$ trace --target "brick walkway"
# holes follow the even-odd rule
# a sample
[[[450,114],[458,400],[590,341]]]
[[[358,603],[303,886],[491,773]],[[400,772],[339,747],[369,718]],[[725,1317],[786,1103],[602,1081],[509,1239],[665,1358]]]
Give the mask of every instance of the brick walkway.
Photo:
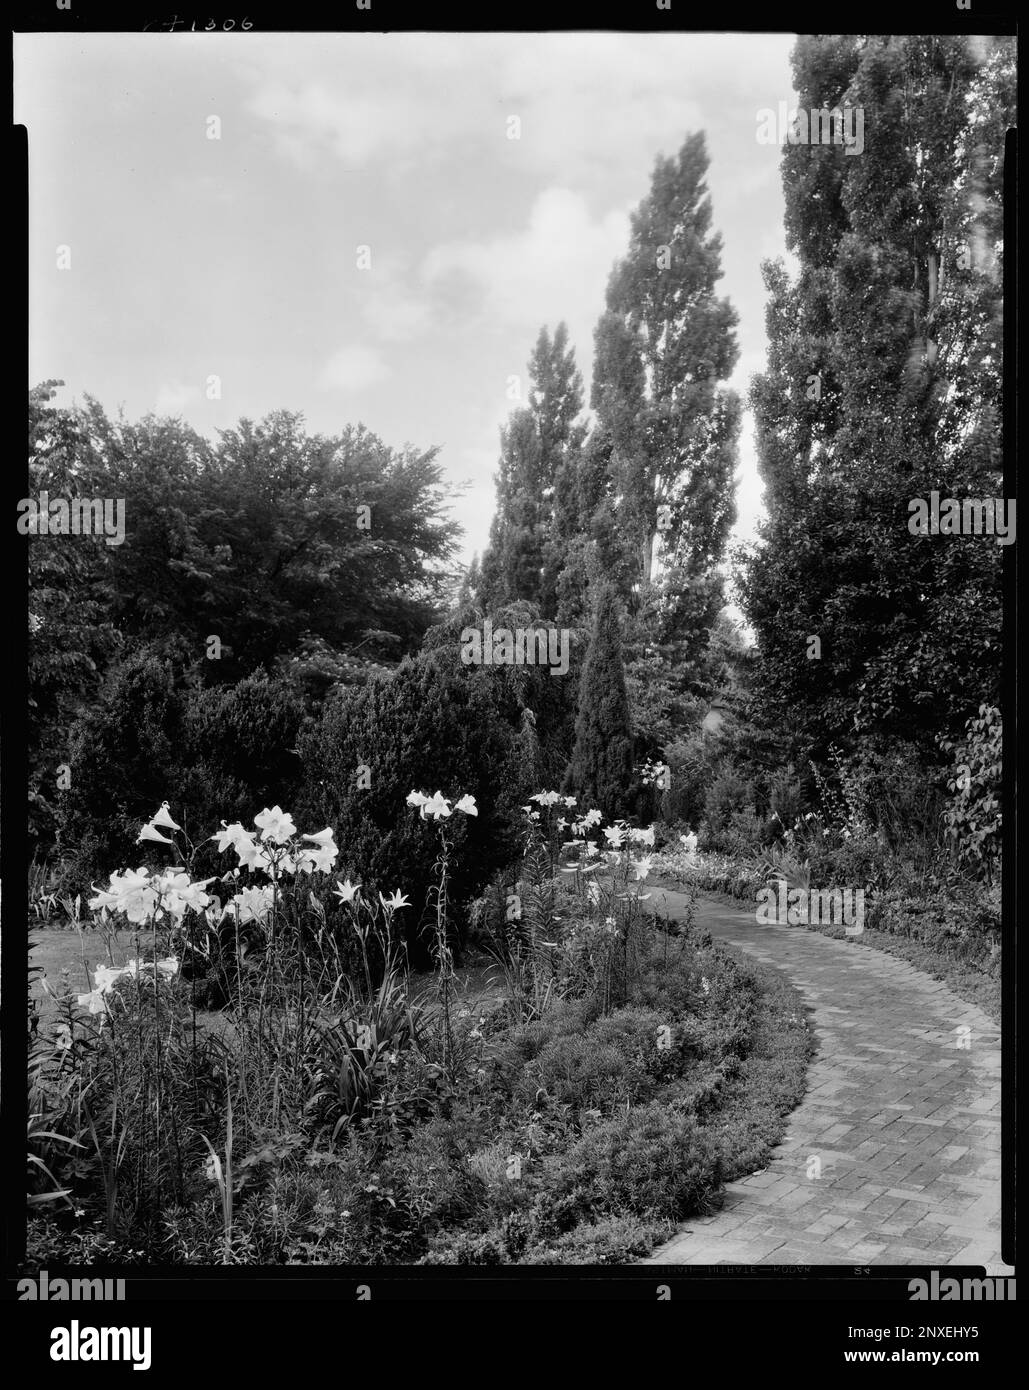
[[[756,924],[753,912],[701,898],[696,921],[713,936],[784,972],[802,993],[819,1049],[808,1072],[806,1096],[788,1120],[788,1131],[765,1170],[729,1184],[723,1211],[691,1222],[643,1264],[986,1264],[989,1273],[1014,1273],[1000,1262],[1000,1030],[984,1013],[904,961],[852,941],[837,941],[805,928]],[[657,912],[676,918],[686,902],[682,894],[654,887],[651,903]]]

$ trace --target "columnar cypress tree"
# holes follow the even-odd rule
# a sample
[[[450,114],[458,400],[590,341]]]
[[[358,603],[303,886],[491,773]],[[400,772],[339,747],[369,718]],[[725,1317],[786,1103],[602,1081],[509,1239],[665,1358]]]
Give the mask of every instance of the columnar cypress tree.
[[[960,729],[970,708],[996,699],[1002,550],[990,537],[913,536],[908,502],[936,490],[943,498],[1000,496],[1001,184],[1004,127],[1013,117],[1013,52],[1008,42],[952,36],[834,37],[799,39],[792,56],[800,109],[850,106],[863,113],[863,150],[855,156],[839,145],[788,144],[783,155],[787,242],[801,263],[795,284],[780,265],[767,265],[769,362],[751,392],[768,518],[759,548],[740,575],[744,604],[760,646],[759,681],[768,720],[786,721],[812,744],[860,731],[922,739],[938,730]]]
[[[566,779],[566,792],[577,796],[581,810],[597,807],[610,819],[624,814],[633,779],[633,742],[622,660],[619,605],[614,586],[605,583],[597,593],[591,638],[581,677],[573,753]]]

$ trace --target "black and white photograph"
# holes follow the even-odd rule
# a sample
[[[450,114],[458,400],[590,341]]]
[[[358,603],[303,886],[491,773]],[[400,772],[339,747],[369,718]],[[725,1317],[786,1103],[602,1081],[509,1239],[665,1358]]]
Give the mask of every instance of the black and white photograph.
[[[1011,363],[1017,39],[953,5],[935,35],[678,30],[666,4],[633,29],[434,30],[394,30],[367,5],[353,31],[270,32],[255,21],[141,13],[135,32],[53,27],[14,34],[13,107],[27,162],[28,456],[6,542],[25,583],[8,624],[24,631],[24,755],[5,772],[5,994],[27,1075],[24,1243],[6,1274],[20,1301],[106,1301],[102,1317],[150,1276],[232,1279],[348,1276],[349,1301],[391,1274],[445,1299],[448,1279],[627,1278],[659,1301],[716,1278],[891,1278],[907,1322],[934,1301],[1012,1301],[1015,1273],[1005,1148],[1013,992],[1016,490]],[[54,1336],[51,1361],[127,1359],[148,1370],[151,1352],[77,1305]],[[976,1360],[973,1341],[881,1341],[853,1305],[835,1359]]]

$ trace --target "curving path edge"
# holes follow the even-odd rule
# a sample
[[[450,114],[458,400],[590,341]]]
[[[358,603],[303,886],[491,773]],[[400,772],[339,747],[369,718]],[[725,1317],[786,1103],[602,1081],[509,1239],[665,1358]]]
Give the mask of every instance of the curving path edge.
[[[692,1220],[642,1264],[985,1265],[989,1274],[1013,1274],[1002,1262],[1000,1231],[1000,1030],[985,1013],[903,960],[849,940],[839,941],[802,927],[757,924],[753,912],[700,897],[694,920],[713,937],[784,973],[803,995],[818,1049],[809,1066],[806,1096],[788,1118],[788,1131],[763,1170],[728,1184],[723,1210]],[[650,906],[657,913],[681,920],[689,900],[680,891],[654,886]]]

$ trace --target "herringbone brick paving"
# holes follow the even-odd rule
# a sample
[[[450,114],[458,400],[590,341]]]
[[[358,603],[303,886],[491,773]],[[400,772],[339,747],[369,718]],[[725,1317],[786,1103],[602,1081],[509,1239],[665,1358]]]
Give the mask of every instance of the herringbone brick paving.
[[[802,993],[819,1049],[809,1068],[807,1091],[765,1170],[728,1184],[723,1211],[693,1221],[643,1263],[676,1264],[873,1264],[986,1265],[989,1273],[1011,1273],[1000,1253],[1000,1029],[982,1012],[905,961],[851,941],[838,941],[801,927],[757,924],[753,912],[700,898],[695,920],[714,937],[783,972]],[[673,919],[685,915],[685,895],[654,886],[650,906]]]

